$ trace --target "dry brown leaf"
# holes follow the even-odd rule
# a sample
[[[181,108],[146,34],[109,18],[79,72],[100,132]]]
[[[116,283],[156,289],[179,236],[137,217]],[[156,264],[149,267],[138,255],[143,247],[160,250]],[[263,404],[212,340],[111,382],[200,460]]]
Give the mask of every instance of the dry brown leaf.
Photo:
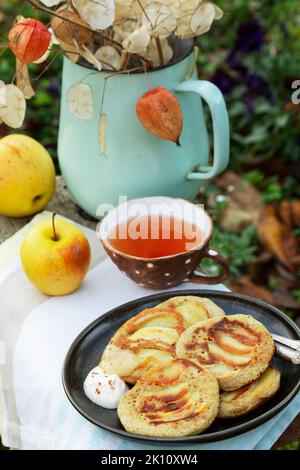
[[[282,220],[290,227],[297,227],[300,223],[300,201],[296,199],[297,200],[291,201],[282,201],[279,208],[279,213]]]
[[[258,225],[258,234],[261,242],[265,248],[276,256],[289,270],[293,271],[293,266],[292,259],[298,254],[297,240],[292,231],[289,227],[280,222],[279,218],[277,216],[275,208],[271,203],[263,208],[260,221]]]
[[[269,290],[265,288],[260,285],[255,284],[248,276],[242,276],[236,279],[228,286],[230,290],[237,293],[241,293],[247,295],[263,300],[269,303],[274,304],[274,299],[272,294]]]
[[[276,306],[282,308],[286,308],[296,310],[300,310],[300,305],[298,304],[285,286],[279,286],[272,292],[266,288],[256,284],[247,276],[242,276],[239,278],[234,280],[229,286],[230,290],[237,293],[241,293],[247,295],[263,300]]]
[[[290,227],[298,227],[300,224],[300,200],[294,200],[292,201],[282,201],[279,208],[279,214],[283,222]]]
[[[225,190],[229,194],[242,206],[246,208],[251,207],[262,207],[261,196],[258,190],[252,185],[240,177],[235,173],[230,171],[226,171],[221,177],[217,179],[217,184],[221,189]]]
[[[228,205],[223,209],[218,222],[221,228],[235,232],[239,232],[248,225],[257,225],[259,221],[262,205],[260,193],[250,183],[246,182],[236,174],[230,171],[226,171],[221,177],[217,179],[216,183],[228,198]]]
[[[279,214],[281,219],[288,227],[292,227],[293,225],[292,209],[291,205],[289,201],[282,201],[279,208]]]
[[[35,92],[31,84],[28,68],[27,64],[21,64],[19,60],[16,57],[16,84],[18,87],[23,93],[25,98],[28,99],[32,98],[35,94]]]
[[[300,309],[300,305],[295,299],[289,292],[287,288],[281,285],[276,288],[273,293],[273,297],[275,301],[275,303],[278,307],[290,309],[294,310],[298,310]]]
[[[293,222],[295,227],[300,226],[300,200],[295,200],[291,202],[292,214]]]

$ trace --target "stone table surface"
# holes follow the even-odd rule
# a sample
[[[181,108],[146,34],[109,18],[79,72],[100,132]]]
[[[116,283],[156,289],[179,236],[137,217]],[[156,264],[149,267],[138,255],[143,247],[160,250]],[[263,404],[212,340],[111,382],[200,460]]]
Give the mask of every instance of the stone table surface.
[[[89,216],[74,204],[61,177],[57,177],[57,182],[55,195],[45,209],[56,212],[73,220],[89,228],[95,229],[97,224],[96,220]],[[5,217],[0,215],[0,243],[1,243],[11,236],[17,231],[30,221],[32,217],[19,218],[19,219]],[[281,436],[278,441],[274,444],[273,448],[275,448],[300,440],[300,413]]]

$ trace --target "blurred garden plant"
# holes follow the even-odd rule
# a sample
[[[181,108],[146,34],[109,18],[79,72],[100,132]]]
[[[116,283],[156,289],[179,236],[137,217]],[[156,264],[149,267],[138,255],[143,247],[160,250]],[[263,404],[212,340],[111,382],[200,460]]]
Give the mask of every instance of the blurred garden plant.
[[[292,103],[292,83],[300,77],[300,3],[296,0],[284,0],[280,2],[266,1],[222,0],[218,3],[224,11],[224,17],[212,39],[204,37],[200,47],[199,63],[201,76],[209,76],[221,89],[226,96],[231,119],[232,157],[232,167],[236,169],[247,166],[254,168],[266,161],[271,162],[275,159],[280,167],[285,166],[285,173],[289,172],[289,167],[300,161],[299,106]],[[270,166],[270,175],[273,170]]]

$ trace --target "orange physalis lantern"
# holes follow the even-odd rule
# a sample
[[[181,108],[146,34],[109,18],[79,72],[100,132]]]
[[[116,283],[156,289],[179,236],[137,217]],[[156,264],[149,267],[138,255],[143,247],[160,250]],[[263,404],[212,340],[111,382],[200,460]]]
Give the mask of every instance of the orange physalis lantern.
[[[183,122],[181,107],[178,100],[175,95],[165,88],[159,86],[150,90],[139,99],[136,105],[136,109],[137,115],[144,128],[154,135],[162,139],[170,140],[178,145],[180,145],[179,141],[182,130]]]
[[[28,18],[20,21],[13,26],[10,31],[8,37],[9,41],[9,45],[14,54],[19,60],[23,64],[36,61],[42,57],[48,49],[51,39],[51,35],[46,26],[42,23],[34,19]]]

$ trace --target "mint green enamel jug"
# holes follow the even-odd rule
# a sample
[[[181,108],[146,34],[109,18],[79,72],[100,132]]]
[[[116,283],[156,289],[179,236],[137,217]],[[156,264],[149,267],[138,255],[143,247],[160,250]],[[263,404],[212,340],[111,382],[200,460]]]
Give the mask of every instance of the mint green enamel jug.
[[[221,92],[216,86],[207,81],[197,80],[194,52],[190,52],[186,57],[174,64],[147,73],[115,74],[108,72],[96,72],[70,61],[66,57],[64,61],[58,150],[61,171],[70,192],[76,202],[85,211],[96,218],[98,205],[106,203],[117,205],[121,194],[129,199],[150,196],[172,196],[192,200],[196,195],[202,181],[214,177],[227,167],[229,156],[229,122],[225,103]],[[181,147],[171,142],[159,139],[146,131],[137,118],[135,108],[137,100],[152,87],[164,86],[177,95],[183,111],[183,131],[180,139]],[[78,82],[85,83],[91,87],[94,107],[92,119],[87,120],[78,119],[69,109],[67,101],[67,92],[71,86]],[[201,99],[206,100],[211,112],[214,134],[213,139],[214,145],[212,163],[209,163],[209,146],[206,125],[204,119]],[[106,117],[105,138],[105,152],[101,153],[104,140],[101,140],[101,151],[98,134],[101,110]]]

